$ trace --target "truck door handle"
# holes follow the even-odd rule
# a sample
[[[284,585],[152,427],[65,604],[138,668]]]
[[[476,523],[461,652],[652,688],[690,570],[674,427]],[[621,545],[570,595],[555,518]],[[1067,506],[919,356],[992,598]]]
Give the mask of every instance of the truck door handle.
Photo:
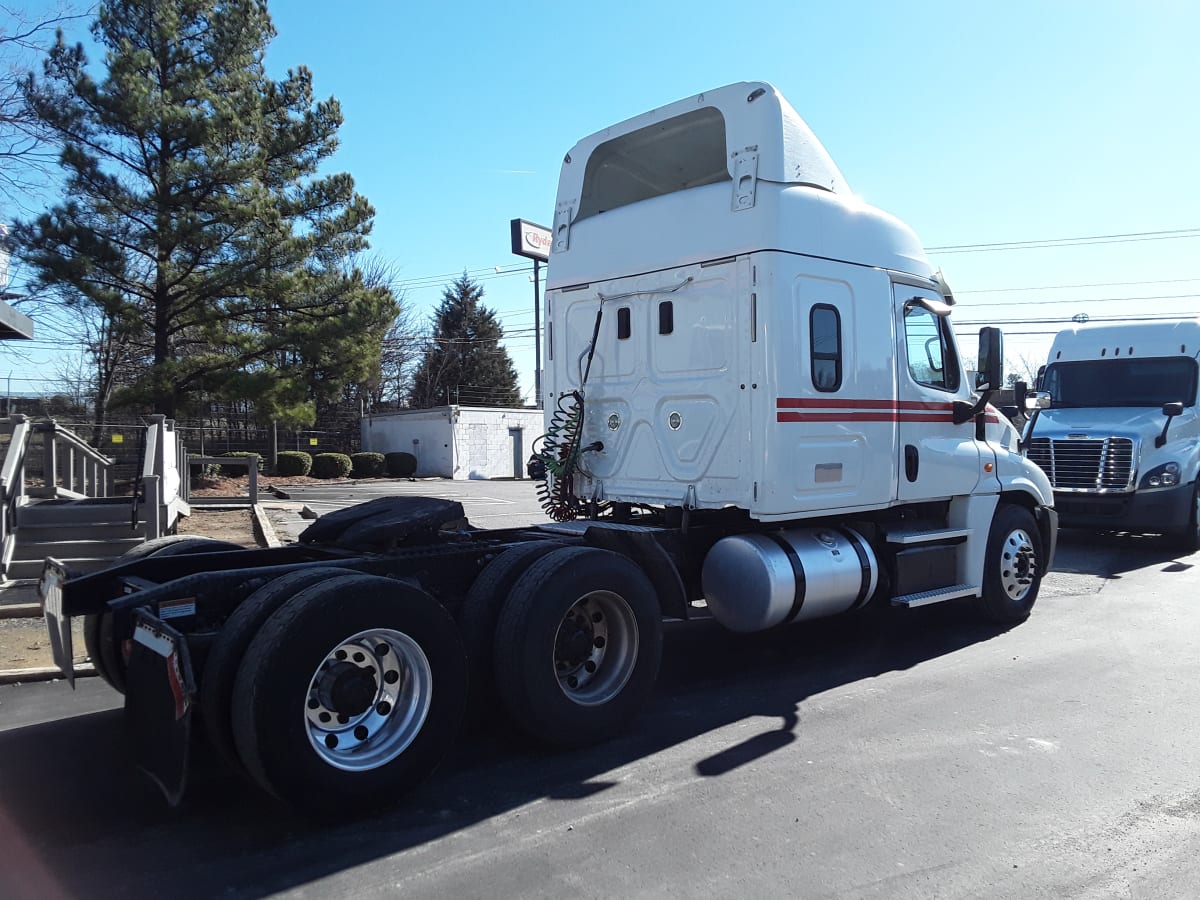
[[[917,481],[919,470],[919,454],[916,446],[910,444],[905,446],[904,452],[905,474],[907,479],[910,483]]]

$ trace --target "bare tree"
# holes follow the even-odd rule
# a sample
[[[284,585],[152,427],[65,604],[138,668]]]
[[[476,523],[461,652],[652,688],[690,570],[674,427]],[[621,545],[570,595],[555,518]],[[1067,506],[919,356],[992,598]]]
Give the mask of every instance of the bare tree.
[[[0,2],[0,200],[27,212],[33,194],[44,184],[46,173],[56,158],[58,147],[52,137],[26,107],[22,85],[55,39],[56,32],[69,22],[84,17],[73,12],[73,5],[64,0],[34,14]]]
[[[384,335],[378,372],[365,385],[367,399],[373,407],[399,407],[408,395],[411,388],[413,374],[425,347],[425,327],[407,302],[399,285],[399,269],[396,264],[378,257],[370,257],[359,261],[364,280],[369,285],[390,288],[400,309]]]

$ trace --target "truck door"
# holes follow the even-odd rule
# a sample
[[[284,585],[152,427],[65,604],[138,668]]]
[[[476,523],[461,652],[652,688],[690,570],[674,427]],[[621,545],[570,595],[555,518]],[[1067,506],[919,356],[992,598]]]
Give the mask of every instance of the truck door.
[[[975,423],[953,424],[953,400],[970,398],[949,319],[944,313],[943,298],[931,290],[894,282],[893,290],[897,337],[897,411],[899,444],[898,499],[902,501],[932,500],[970,494],[979,482],[981,467],[980,447],[975,438]]]

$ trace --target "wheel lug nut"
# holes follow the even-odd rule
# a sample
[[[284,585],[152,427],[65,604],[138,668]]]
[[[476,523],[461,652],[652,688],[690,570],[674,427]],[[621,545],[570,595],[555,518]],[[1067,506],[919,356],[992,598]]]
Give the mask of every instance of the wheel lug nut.
[[[321,712],[318,717],[322,723],[330,723],[332,716],[327,712]]]
[[[400,676],[398,670],[388,670],[384,675],[384,681],[388,684],[394,684],[398,682]]]
[[[376,712],[382,716],[387,716],[391,710],[391,704],[387,701],[380,701],[376,706]]]
[[[335,653],[336,658],[340,661],[344,661],[348,656],[347,652],[343,649],[339,648]]]
[[[320,705],[319,701],[315,698],[310,698],[308,701],[308,708],[313,710],[318,709]]]
[[[591,660],[586,661],[584,666],[585,670],[589,673],[594,673],[597,667],[595,663]]]
[[[389,649],[387,644],[381,643],[374,648],[374,653],[378,658],[382,658],[386,656]]]
[[[343,725],[348,723],[348,717],[343,714],[338,714],[337,719],[339,724]]]
[[[365,655],[361,652],[355,652],[352,658],[355,663],[361,663],[365,661]]]
[[[596,636],[593,642],[594,647],[599,648],[603,648],[606,643],[606,639],[602,636]]]
[[[354,736],[360,741],[365,741],[369,735],[368,729],[365,726],[361,725],[354,728]]]

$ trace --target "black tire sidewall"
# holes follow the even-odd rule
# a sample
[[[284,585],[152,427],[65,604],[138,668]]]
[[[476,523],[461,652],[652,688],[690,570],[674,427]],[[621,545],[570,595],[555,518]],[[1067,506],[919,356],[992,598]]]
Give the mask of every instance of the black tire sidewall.
[[[253,591],[233,612],[222,626],[201,674],[199,691],[200,709],[206,735],[221,757],[237,769],[242,769],[235,745],[231,717],[231,704],[238,670],[255,635],[272,614],[288,600],[305,588],[331,578],[348,574],[346,569],[325,567],[299,570],[273,579]]]
[[[557,543],[540,541],[507,549],[486,565],[467,593],[458,616],[461,635],[468,660],[470,680],[470,706],[472,717],[484,712],[496,692],[492,676],[495,632],[502,607],[521,576],[533,563],[563,546]]]
[[[518,580],[500,614],[493,651],[495,679],[504,706],[522,729],[537,739],[561,747],[581,746],[605,740],[621,730],[648,699],[658,674],[662,647],[661,614],[652,584],[636,563],[614,552],[587,547],[562,547],[532,564]],[[561,689],[553,664],[554,641],[565,614],[579,598],[592,591],[607,591],[620,595],[632,611],[639,630],[637,660],[630,677],[617,696],[598,706],[581,706],[570,699]]]
[[[452,618],[435,600],[413,586],[376,576],[352,575],[328,579],[301,591],[274,613],[251,642],[234,685],[232,716],[236,746],[246,768],[261,785],[291,805],[314,812],[329,812],[384,804],[428,775],[447,752],[458,730],[466,697],[466,659]],[[371,628],[391,628],[407,634],[422,647],[434,676],[431,704],[422,730],[399,756],[382,767],[368,772],[345,772],[321,760],[309,741],[304,706],[308,684],[323,659],[342,639]]]
[[[985,615],[994,622],[1005,624],[1013,624],[1021,622],[1028,618],[1036,601],[1044,571],[1045,560],[1042,536],[1033,514],[1020,505],[1002,503],[997,509],[990,529],[986,550],[982,604]],[[1002,588],[1000,568],[1003,545],[1010,534],[1017,529],[1025,530],[1033,544],[1037,573],[1028,593],[1020,601],[1010,597]]]

